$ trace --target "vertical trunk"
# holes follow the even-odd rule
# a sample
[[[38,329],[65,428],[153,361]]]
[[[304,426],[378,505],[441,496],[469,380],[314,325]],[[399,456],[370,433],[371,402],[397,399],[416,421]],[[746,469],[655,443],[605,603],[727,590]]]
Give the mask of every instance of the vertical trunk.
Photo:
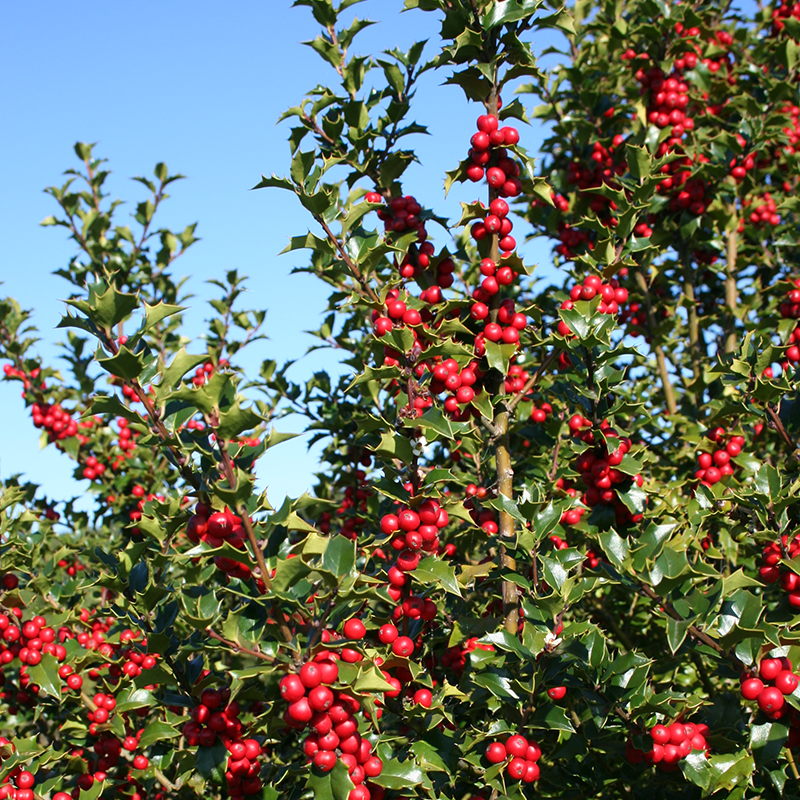
[[[675,415],[677,411],[677,405],[673,386],[669,374],[663,349],[660,344],[653,344],[653,351],[655,355],[666,406],[670,415]],[[652,310],[652,306],[646,279],[642,272],[638,271],[635,273],[637,283],[642,294],[645,306],[645,310],[651,337],[655,334],[655,321]]]
[[[738,300],[737,283],[736,279],[738,251],[738,236],[736,228],[728,233],[726,252],[726,271],[725,292],[727,312],[725,346],[725,353],[730,354],[736,351],[738,340],[735,328],[736,318],[735,314]]]
[[[494,432],[497,490],[499,494],[513,500],[513,470],[511,460],[509,441],[509,430],[511,414],[502,400],[496,407],[494,418]],[[502,587],[504,627],[512,636],[517,634],[519,618],[519,604],[516,584],[510,581],[504,581]],[[515,534],[515,521],[511,515],[501,510],[499,514],[498,534],[500,540],[499,555],[500,565],[504,570],[516,571],[516,563],[514,558],[508,554],[504,542],[512,541]],[[491,237],[489,256],[496,264],[499,260],[499,235],[494,233]],[[492,297],[491,306],[491,319],[496,322],[500,301],[499,294]],[[488,112],[497,115],[497,93],[496,88],[489,99]],[[489,203],[497,197],[496,190],[489,188]],[[499,391],[503,392],[505,376],[501,376]]]

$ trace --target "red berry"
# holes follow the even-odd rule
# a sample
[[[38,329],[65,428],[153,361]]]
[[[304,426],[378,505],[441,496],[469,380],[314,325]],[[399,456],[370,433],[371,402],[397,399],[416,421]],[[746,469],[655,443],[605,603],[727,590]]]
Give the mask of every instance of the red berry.
[[[522,735],[516,734],[511,736],[506,740],[505,745],[506,750],[510,755],[525,758],[529,746],[527,740]]]
[[[759,678],[751,677],[742,682],[740,690],[743,697],[750,701],[756,700],[756,699],[764,688],[764,684]]]
[[[775,687],[767,687],[758,695],[757,702],[760,708],[766,712],[774,712],[780,710],[785,703],[783,695],[779,689]]]
[[[798,676],[789,670],[782,670],[776,677],[774,680],[775,687],[779,689],[784,695],[792,694],[796,689],[798,685]]]
[[[392,644],[392,652],[397,656],[408,657],[414,653],[414,645],[412,639],[406,636],[399,636]]]
[[[784,668],[778,659],[766,658],[761,661],[759,669],[759,673],[764,680],[773,681],[782,670]]]
[[[432,704],[432,694],[430,690],[426,689],[420,689],[415,692],[413,699],[415,704],[420,705],[426,708],[430,708]]]
[[[344,623],[343,632],[346,638],[359,640],[363,638],[366,632],[366,627],[360,619],[356,618],[351,618]]]
[[[506,760],[507,756],[507,752],[505,747],[502,743],[494,742],[487,747],[486,752],[486,756],[490,763],[496,764]]]

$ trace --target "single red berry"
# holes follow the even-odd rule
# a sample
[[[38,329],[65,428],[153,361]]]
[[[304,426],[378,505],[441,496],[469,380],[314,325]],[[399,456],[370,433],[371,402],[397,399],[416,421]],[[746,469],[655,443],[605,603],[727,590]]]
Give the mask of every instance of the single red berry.
[[[507,756],[507,752],[505,747],[502,743],[494,742],[488,746],[485,752],[487,760],[492,764],[496,764],[506,760]]]
[[[346,621],[343,628],[343,632],[346,638],[359,640],[363,638],[366,632],[366,628],[363,622],[357,618],[351,618]]]
[[[743,697],[747,700],[751,701],[756,700],[759,695],[764,688],[764,684],[759,678],[751,677],[742,682],[740,691]]]
[[[779,689],[775,687],[767,687],[757,696],[757,702],[760,708],[766,712],[774,712],[780,710],[785,703],[783,695]]]

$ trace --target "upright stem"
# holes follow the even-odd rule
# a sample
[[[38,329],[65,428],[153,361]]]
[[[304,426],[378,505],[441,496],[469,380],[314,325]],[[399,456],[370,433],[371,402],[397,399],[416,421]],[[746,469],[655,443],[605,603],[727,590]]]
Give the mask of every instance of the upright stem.
[[[689,350],[691,359],[693,380],[693,395],[695,399],[695,403],[699,408],[702,404],[702,386],[700,382],[702,377],[701,366],[701,342],[699,321],[691,266],[688,256],[685,252],[681,252],[680,257],[683,268],[684,283],[683,290],[687,300],[687,307],[689,342]]]
[[[513,500],[513,471],[510,454],[509,427],[512,412],[507,404],[502,401],[497,405],[493,421],[497,486],[498,494]],[[500,540],[499,557],[501,568],[512,572],[516,570],[516,561],[507,551],[505,542],[512,542],[515,535],[515,522],[513,517],[502,509],[499,513],[498,535]],[[503,581],[502,588],[504,627],[509,634],[516,635],[518,630],[519,616],[519,603],[517,587],[512,581]],[[496,264],[499,260],[499,234],[495,233],[491,235],[489,256]],[[497,319],[500,302],[499,293],[491,298],[491,318],[493,322]],[[497,115],[497,91],[495,87],[492,92],[488,104],[488,113]],[[498,196],[496,190],[489,188],[489,204]],[[500,388],[504,386],[505,376],[501,376]]]
[[[675,415],[677,411],[677,405],[674,390],[670,379],[663,348],[657,342],[653,347],[667,408],[670,415]],[[655,324],[647,281],[643,273],[637,270],[635,276],[644,301],[646,315],[651,338],[655,336]]]
[[[738,338],[735,328],[738,297],[736,274],[737,274],[738,238],[736,227],[728,233],[726,251],[726,274],[725,289],[726,305],[728,312],[725,325],[726,332],[725,343],[725,354],[733,354],[737,348]]]

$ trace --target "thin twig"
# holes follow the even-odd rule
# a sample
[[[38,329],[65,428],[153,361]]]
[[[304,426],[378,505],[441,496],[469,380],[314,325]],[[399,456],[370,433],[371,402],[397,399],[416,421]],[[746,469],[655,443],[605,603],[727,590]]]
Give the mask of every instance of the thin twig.
[[[216,640],[230,648],[235,653],[240,652],[270,663],[275,663],[275,658],[256,649],[250,648],[229,640],[217,633],[208,626],[205,631],[209,637]]]

